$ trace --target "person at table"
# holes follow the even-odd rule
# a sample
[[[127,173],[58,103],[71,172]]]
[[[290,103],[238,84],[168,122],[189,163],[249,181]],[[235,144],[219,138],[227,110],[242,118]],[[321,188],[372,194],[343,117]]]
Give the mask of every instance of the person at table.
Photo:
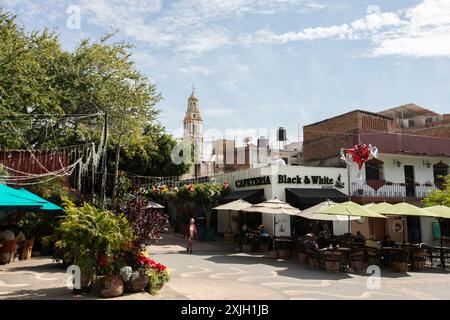
[[[304,245],[307,251],[308,250],[315,250],[319,248],[318,244],[317,244],[315,235],[313,233],[309,233],[307,234],[306,235],[306,240],[304,241]]]
[[[365,239],[364,235],[362,235],[360,231],[357,231],[357,232],[354,238],[354,242],[364,243],[366,239]]]
[[[10,241],[15,240],[16,237],[14,232],[10,230],[7,228],[4,227],[0,229],[0,241]]]
[[[386,235],[384,238],[384,240],[382,242],[382,247],[395,247],[396,245],[396,243],[391,239],[390,235]]]
[[[260,225],[258,229],[258,233],[260,237],[270,237],[270,235],[266,229],[264,225]]]
[[[330,240],[325,231],[320,231],[318,235],[317,242],[318,248],[320,248],[320,249],[328,247],[330,244]]]

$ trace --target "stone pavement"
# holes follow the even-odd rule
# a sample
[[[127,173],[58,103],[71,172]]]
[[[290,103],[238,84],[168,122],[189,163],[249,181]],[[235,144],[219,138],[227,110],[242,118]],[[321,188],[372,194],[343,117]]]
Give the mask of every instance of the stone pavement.
[[[128,294],[116,299],[257,299],[261,300],[276,299],[450,299],[450,271],[428,266],[424,272],[409,272],[405,274],[394,273],[387,270],[382,270],[380,288],[372,290],[367,287],[374,282],[368,273],[328,273],[323,270],[313,270],[299,264],[293,259],[283,261],[256,254],[237,253],[231,245],[225,245],[222,241],[210,242],[195,241],[194,246],[194,253],[190,254],[185,251],[185,240],[176,234],[163,234],[163,239],[148,248],[151,258],[170,267],[171,279],[155,298],[146,293]],[[19,261],[0,267],[0,299],[99,299],[92,295],[73,296],[71,291],[65,287],[66,273],[48,258],[34,258],[28,261]]]

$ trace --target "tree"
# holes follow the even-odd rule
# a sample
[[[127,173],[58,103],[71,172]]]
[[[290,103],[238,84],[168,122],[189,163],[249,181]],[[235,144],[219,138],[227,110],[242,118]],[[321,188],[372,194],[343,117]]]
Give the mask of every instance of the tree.
[[[180,176],[189,171],[190,165],[184,163],[178,165],[172,162],[171,155],[172,151],[178,142],[169,134],[165,132],[164,128],[160,125],[147,125],[143,134],[131,144],[125,147],[120,162],[120,169],[126,171],[139,175],[148,176]]]
[[[433,191],[433,192],[423,199],[423,203],[427,206],[441,205],[450,207],[450,175],[447,175],[444,179],[445,181],[442,190],[438,189]]]

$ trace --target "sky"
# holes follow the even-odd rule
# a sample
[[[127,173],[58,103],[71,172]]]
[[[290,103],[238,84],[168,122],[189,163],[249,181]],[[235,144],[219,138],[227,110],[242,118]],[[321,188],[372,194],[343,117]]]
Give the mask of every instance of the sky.
[[[240,139],[245,136],[273,135],[277,127],[286,127],[290,142],[298,139],[298,128],[355,109],[361,109],[375,112],[412,102],[440,113],[450,113],[450,0],[375,0],[371,1],[335,0],[134,0],[127,1],[108,0],[0,0],[0,7],[17,15],[18,22],[28,30],[48,28],[58,32],[64,48],[71,51],[83,38],[99,39],[104,33],[117,32],[113,40],[124,40],[134,44],[133,57],[137,67],[157,86],[165,99],[157,106],[162,111],[160,120],[170,133],[180,136],[188,99],[194,82],[202,113],[207,140],[225,136]]]

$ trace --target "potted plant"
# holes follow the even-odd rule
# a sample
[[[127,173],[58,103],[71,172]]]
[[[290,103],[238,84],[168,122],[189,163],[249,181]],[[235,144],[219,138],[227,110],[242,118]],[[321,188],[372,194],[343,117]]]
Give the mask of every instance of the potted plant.
[[[393,182],[389,181],[385,181],[387,182],[385,184],[389,186],[393,185]]]
[[[123,245],[133,239],[132,230],[126,218],[122,215],[116,215],[108,211],[100,210],[86,203],[81,207],[76,207],[73,203],[66,199],[64,204],[66,212],[57,231],[60,235],[60,239],[55,245],[63,259],[70,260],[81,269],[82,287],[82,291],[89,291],[92,285],[94,280],[98,280],[96,287],[102,296],[113,296],[122,294],[123,283],[119,274],[120,267],[124,262],[118,259],[118,254],[122,251]],[[96,275],[100,275],[100,278],[96,279]],[[102,293],[103,288],[107,290]]]
[[[357,190],[357,194],[360,196],[363,196],[364,194],[364,190],[362,188],[358,188]]]

